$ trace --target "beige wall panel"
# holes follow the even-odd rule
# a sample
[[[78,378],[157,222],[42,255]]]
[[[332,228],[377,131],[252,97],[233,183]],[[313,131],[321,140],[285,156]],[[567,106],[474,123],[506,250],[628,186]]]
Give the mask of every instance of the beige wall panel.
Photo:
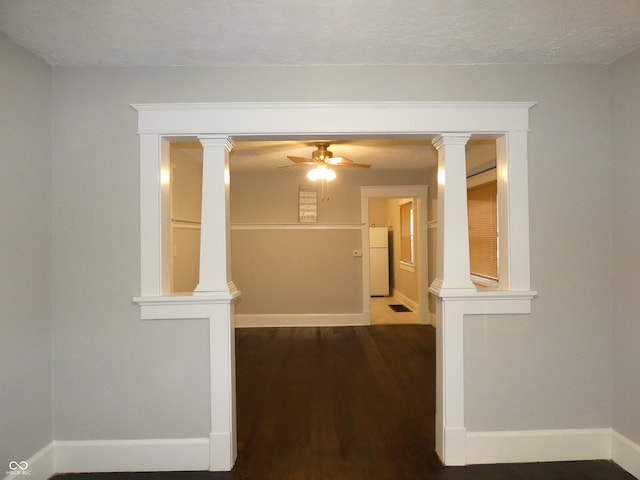
[[[352,250],[360,248],[361,235],[359,230],[290,230],[238,230],[232,232],[232,261],[234,282],[243,293],[236,307],[236,312],[240,314],[343,313],[357,313],[362,311],[362,257],[353,257]]]

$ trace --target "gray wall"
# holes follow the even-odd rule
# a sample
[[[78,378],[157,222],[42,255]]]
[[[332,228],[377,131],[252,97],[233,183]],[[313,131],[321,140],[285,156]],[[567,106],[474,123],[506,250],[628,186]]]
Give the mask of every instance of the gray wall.
[[[532,100],[540,102],[532,111],[529,149],[532,286],[539,291],[531,316],[469,317],[465,327],[467,424],[470,430],[512,430],[610,426],[612,419],[612,257],[608,70],[602,66],[441,66],[437,67],[160,68],[55,68],[53,86],[53,219],[54,411],[56,439],[130,438],[200,436],[207,434],[208,416],[206,325],[195,322],[141,322],[131,298],[139,292],[138,175],[138,149],[135,112],[127,105],[134,102],[389,100]]]
[[[612,155],[614,219],[614,285],[613,310],[614,352],[614,410],[613,425],[615,429],[635,442],[640,444],[640,383],[638,379],[638,366],[640,362],[640,321],[638,313],[640,309],[640,222],[640,197],[638,190],[640,183],[640,165],[638,161],[640,149],[640,88],[640,49],[613,64],[611,71],[612,110]]]
[[[52,441],[51,416],[51,358],[50,277],[51,197],[50,176],[51,68],[14,44],[0,34],[0,188],[0,378],[0,476],[7,470],[9,462],[25,460]]]

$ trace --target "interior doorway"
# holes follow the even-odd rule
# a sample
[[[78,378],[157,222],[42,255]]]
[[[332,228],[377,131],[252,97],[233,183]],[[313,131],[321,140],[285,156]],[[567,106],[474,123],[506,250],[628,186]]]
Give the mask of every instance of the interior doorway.
[[[420,254],[415,222],[416,200],[412,198],[369,198],[369,245],[370,259],[369,263],[370,275],[370,308],[372,325],[386,325],[419,324],[419,297],[418,270],[420,266],[416,261]]]
[[[427,218],[428,185],[399,185],[389,186],[361,187],[361,215],[363,226],[363,308],[369,316],[371,323],[403,323],[402,316],[389,316],[386,321],[381,316],[387,309],[391,310],[389,304],[406,306],[411,311],[404,314],[416,314],[408,323],[431,324],[428,300],[429,276]],[[377,295],[374,279],[375,273],[376,239],[372,240],[373,236],[378,236],[380,227],[387,232],[388,241],[389,287],[387,295]],[[411,215],[405,215],[409,210]]]
[[[226,268],[212,268],[217,263],[223,266],[231,265],[225,226],[227,199],[216,203],[202,223],[202,231],[207,233],[203,273],[207,288],[192,296],[169,296],[169,256],[164,173],[168,166],[163,145],[174,136],[194,136],[207,143],[207,157],[206,192],[224,197],[228,177],[227,160],[231,137],[295,136],[300,134],[370,136],[385,132],[389,136],[426,135],[437,140],[439,156],[449,152],[459,158],[460,143],[467,134],[447,134],[442,132],[464,132],[490,135],[497,140],[498,189],[508,194],[500,204],[499,221],[509,233],[508,241],[500,242],[501,276],[505,289],[488,296],[472,292],[467,296],[458,296],[454,288],[461,273],[458,250],[438,251],[438,271],[443,272],[445,265],[456,267],[446,283],[442,278],[431,289],[441,302],[450,301],[456,308],[434,308],[439,317],[436,347],[436,451],[446,465],[464,465],[469,457],[465,421],[463,317],[472,314],[528,314],[536,292],[530,290],[528,193],[527,186],[527,151],[528,111],[535,104],[527,102],[387,102],[297,103],[138,104],[132,106],[138,113],[138,132],[140,136],[140,264],[141,278],[139,294],[134,300],[140,307],[141,319],[205,319],[209,322],[210,356],[211,421],[209,440],[209,465],[211,470],[231,470],[236,456],[234,380],[235,366],[232,345],[234,313],[233,304],[239,293]],[[457,203],[440,201],[438,220],[454,219]],[[426,280],[421,279],[421,315],[426,313],[428,294]],[[413,195],[390,193],[389,197],[418,196],[426,202],[428,187],[419,186],[423,194]],[[437,229],[443,243],[451,235],[451,231],[441,224]],[[365,198],[386,196],[379,192],[364,192]],[[442,181],[437,186],[442,191],[451,193],[451,188]],[[368,282],[364,282],[366,293],[363,298],[369,299]],[[361,202],[363,210],[368,214],[368,202]],[[419,229],[425,228],[425,222],[419,219]],[[368,215],[360,217],[363,225]],[[363,269],[363,276],[368,276],[368,269]],[[368,242],[367,230],[362,237]],[[444,170],[437,177],[444,179]]]

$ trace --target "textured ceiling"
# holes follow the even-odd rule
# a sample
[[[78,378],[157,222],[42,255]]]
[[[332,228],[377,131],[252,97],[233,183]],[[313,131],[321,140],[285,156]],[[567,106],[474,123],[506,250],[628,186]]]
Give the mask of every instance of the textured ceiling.
[[[331,143],[330,150],[334,156],[345,157],[357,163],[369,164],[373,170],[425,170],[437,165],[437,155],[430,140],[342,140]],[[297,141],[267,142],[237,142],[231,154],[230,166],[231,170],[272,170],[283,167],[291,167],[296,165],[286,157],[293,156],[310,158],[316,148],[313,141],[301,142]]]
[[[331,142],[330,150],[334,156],[345,157],[357,163],[370,164],[372,170],[417,170],[424,171],[437,165],[437,153],[430,139],[398,139],[342,139]],[[286,172],[295,164],[286,157],[295,156],[310,158],[316,148],[315,141],[236,141],[230,156],[230,170],[235,171],[276,171],[284,167]],[[495,166],[495,140],[483,138],[472,138],[467,145],[467,167],[470,172],[476,172],[490,166]],[[174,143],[174,147],[179,149],[197,159],[202,159],[202,150],[198,141]]]
[[[554,64],[563,63],[584,63],[607,64],[640,46],[640,0],[317,0],[313,1],[275,0],[0,0],[0,31],[52,65],[176,66],[181,65],[400,65],[518,63]]]
[[[314,0],[101,0],[0,0],[0,31],[50,64],[57,66],[230,66],[253,65],[419,65],[442,64],[549,64],[584,63],[607,64],[640,47],[640,0]],[[334,153],[362,163],[371,163],[374,169],[421,169],[435,165],[436,157],[430,142],[370,140],[336,141],[331,149]],[[274,170],[289,163],[286,155],[309,156],[314,149],[312,141],[304,142],[239,142],[232,153],[234,170]]]

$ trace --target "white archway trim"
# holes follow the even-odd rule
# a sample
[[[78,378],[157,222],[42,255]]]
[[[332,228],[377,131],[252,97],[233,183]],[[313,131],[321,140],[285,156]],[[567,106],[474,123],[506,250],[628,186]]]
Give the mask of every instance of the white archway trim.
[[[236,460],[233,337],[233,302],[236,292],[215,291],[192,297],[172,297],[168,294],[167,283],[166,189],[162,183],[162,171],[167,165],[166,139],[174,137],[209,137],[236,139],[268,138],[277,139],[322,136],[349,138],[374,136],[447,137],[470,135],[490,135],[497,139],[498,188],[501,199],[499,217],[501,227],[500,252],[500,291],[486,292],[443,290],[437,286],[432,290],[438,297],[438,409],[436,413],[437,451],[446,465],[466,464],[466,434],[464,419],[464,379],[463,318],[469,314],[503,314],[528,313],[535,292],[530,291],[527,150],[528,117],[532,102],[370,102],[304,103],[229,103],[132,105],[138,113],[138,133],[140,137],[141,193],[141,277],[140,296],[134,300],[140,305],[142,318],[160,318],[185,319],[193,318],[193,303],[206,310],[210,323],[211,357],[211,405],[210,470],[230,470]],[[219,245],[204,245],[210,249],[227,248]],[[456,213],[450,209],[444,216]]]

